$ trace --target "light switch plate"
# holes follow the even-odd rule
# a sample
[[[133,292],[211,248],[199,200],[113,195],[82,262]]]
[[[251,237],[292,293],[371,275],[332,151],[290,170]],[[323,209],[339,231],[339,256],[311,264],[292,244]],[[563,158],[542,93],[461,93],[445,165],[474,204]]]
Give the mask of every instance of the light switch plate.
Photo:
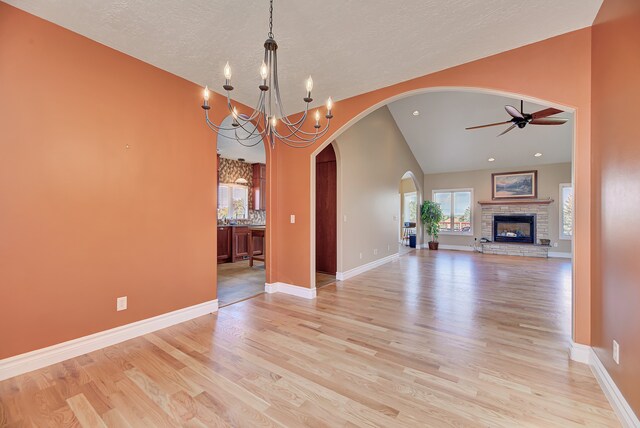
[[[122,296],[124,297],[118,297],[117,299],[117,303],[116,307],[117,311],[127,310],[127,296]]]
[[[295,223],[295,215],[293,214],[291,215],[290,216],[290,223],[293,224]]]

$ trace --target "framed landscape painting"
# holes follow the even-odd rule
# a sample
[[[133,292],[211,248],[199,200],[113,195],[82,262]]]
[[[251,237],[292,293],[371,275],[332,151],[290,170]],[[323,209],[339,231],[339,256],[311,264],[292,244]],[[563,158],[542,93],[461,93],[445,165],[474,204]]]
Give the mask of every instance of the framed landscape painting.
[[[522,171],[520,172],[498,173],[492,173],[492,199],[533,199],[537,198],[537,171]]]

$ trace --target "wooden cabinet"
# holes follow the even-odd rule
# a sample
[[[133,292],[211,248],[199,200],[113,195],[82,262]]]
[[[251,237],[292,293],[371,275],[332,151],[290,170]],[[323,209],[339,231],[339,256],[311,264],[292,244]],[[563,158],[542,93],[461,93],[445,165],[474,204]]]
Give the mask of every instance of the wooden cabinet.
[[[248,227],[238,226],[233,226],[232,229],[232,263],[249,257],[249,244],[250,232]]]
[[[235,262],[248,259],[251,252],[260,259],[264,254],[264,229],[258,228],[258,232],[252,236],[250,226],[217,226],[217,263],[224,263]]]
[[[253,164],[253,175],[252,179],[253,183],[252,193],[253,203],[253,210],[266,210],[266,164]]]
[[[224,263],[232,261],[232,248],[231,231],[231,227],[227,226],[218,226],[217,235],[217,263]]]

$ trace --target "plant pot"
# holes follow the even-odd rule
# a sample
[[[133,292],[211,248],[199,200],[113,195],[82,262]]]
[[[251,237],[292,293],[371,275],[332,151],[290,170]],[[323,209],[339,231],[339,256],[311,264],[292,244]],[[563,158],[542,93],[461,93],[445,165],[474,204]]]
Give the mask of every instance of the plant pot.
[[[438,248],[439,242],[429,241],[428,244],[430,250],[438,250]]]

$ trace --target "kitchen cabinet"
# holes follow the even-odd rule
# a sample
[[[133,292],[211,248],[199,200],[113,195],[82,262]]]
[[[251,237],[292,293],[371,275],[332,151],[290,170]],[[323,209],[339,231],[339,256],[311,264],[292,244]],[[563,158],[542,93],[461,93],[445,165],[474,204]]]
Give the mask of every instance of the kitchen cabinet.
[[[232,229],[232,263],[249,257],[249,252],[250,244],[249,246],[250,232],[249,227],[245,226],[233,226]]]
[[[252,179],[253,183],[252,193],[253,203],[253,210],[266,210],[266,164],[252,164],[253,170],[253,175]]]
[[[218,226],[217,235],[217,263],[224,263],[232,261],[232,252],[231,227],[227,226]]]

